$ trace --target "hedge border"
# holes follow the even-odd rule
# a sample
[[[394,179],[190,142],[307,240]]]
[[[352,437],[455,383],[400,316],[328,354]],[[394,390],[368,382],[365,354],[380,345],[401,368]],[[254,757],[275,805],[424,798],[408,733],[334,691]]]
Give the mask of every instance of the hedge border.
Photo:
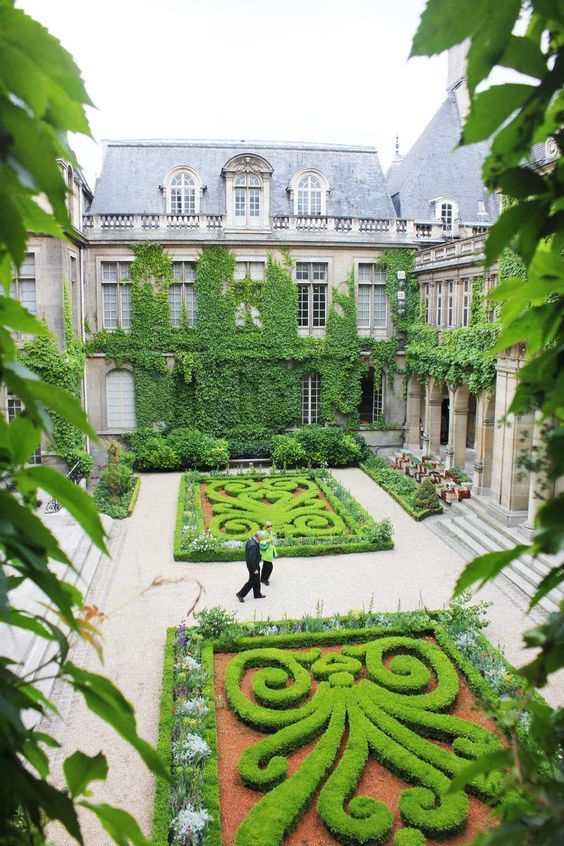
[[[192,562],[211,562],[242,561],[244,557],[244,547],[233,549],[228,548],[206,552],[187,552],[182,543],[184,509],[187,484],[192,484],[196,489],[194,493],[194,502],[199,526],[203,528],[205,521],[201,497],[201,485],[209,478],[217,478],[228,474],[207,474],[195,473],[199,478],[188,479],[187,474],[183,472],[178,497],[174,537],[174,560]],[[363,539],[361,535],[351,535],[349,540],[343,536],[325,541],[321,538],[317,543],[305,544],[293,544],[277,547],[278,557],[311,557],[323,555],[333,555],[390,550],[394,548],[393,538],[388,541],[371,542]],[[312,479],[325,496],[336,513],[340,516],[351,531],[359,531],[359,524],[347,511],[345,506],[334,494],[329,485],[312,474]],[[354,501],[359,511],[363,513],[369,523],[378,524],[349,492],[350,499]],[[263,472],[244,473],[244,477],[253,480],[263,479],[267,475]],[[304,475],[312,472],[307,470],[300,471],[288,471],[275,474],[281,476]]]
[[[366,628],[340,629],[317,632],[303,632],[289,634],[239,637],[235,640],[205,640],[202,647],[202,664],[207,671],[208,679],[204,690],[209,704],[209,719],[203,735],[212,752],[205,765],[205,785],[204,792],[205,806],[214,817],[206,831],[206,846],[222,846],[218,762],[218,751],[213,657],[215,653],[240,652],[249,649],[273,648],[290,649],[316,645],[362,644],[380,637],[434,635],[438,645],[453,662],[465,679],[476,698],[487,706],[498,700],[499,695],[479,672],[470,659],[461,652],[441,622],[442,611],[429,612],[431,619],[427,624],[406,627],[397,622],[398,612],[388,615],[395,618],[396,625]],[[170,762],[172,709],[172,694],[174,682],[174,646],[176,627],[167,631],[164,671],[171,677],[164,679],[159,726],[158,752]],[[154,819],[170,819],[168,808],[168,784],[162,779],[160,790],[158,781],[155,799]],[[494,646],[480,633],[476,642],[499,657],[519,680],[519,675]],[[159,839],[153,822],[153,846],[168,846],[168,830],[165,839]],[[423,842],[403,828],[405,835],[396,842],[414,843]],[[524,742],[527,736],[524,727],[519,724],[517,730],[519,741]],[[543,698],[536,692],[532,700],[544,704]],[[273,625],[291,621],[273,621]],[[162,712],[168,702],[168,713]]]
[[[166,635],[163,670],[163,678],[159,710],[159,723],[157,747],[157,753],[170,773],[171,758],[173,706],[175,648],[176,628],[172,627],[167,629]],[[152,824],[152,841],[155,846],[169,846],[169,831],[171,819],[169,804],[170,788],[168,781],[161,777],[157,777],[155,787],[155,795]]]
[[[139,495],[141,483],[141,476],[137,475],[136,478],[134,487],[129,501],[128,508],[128,518],[132,515],[134,509]]]
[[[390,488],[383,482],[376,478],[369,465],[364,462],[359,464],[359,468],[401,506],[415,521],[419,522],[431,516],[437,515],[444,512],[442,505],[437,509],[433,510],[429,509],[423,510],[417,510],[412,506],[401,496]]]

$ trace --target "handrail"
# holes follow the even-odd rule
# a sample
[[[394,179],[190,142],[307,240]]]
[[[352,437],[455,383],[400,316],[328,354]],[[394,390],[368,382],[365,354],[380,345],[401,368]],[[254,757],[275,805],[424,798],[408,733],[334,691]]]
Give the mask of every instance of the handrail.
[[[80,463],[78,460],[68,472],[65,477],[78,485],[83,477],[83,474],[80,468]],[[62,507],[56,498],[53,498],[47,502],[45,513],[48,514],[58,513]]]

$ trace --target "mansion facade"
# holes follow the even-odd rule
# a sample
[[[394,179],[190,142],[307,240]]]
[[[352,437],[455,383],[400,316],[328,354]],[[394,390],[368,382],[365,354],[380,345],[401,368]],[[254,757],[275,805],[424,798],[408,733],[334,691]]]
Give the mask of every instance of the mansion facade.
[[[74,230],[67,243],[36,235],[29,238],[27,256],[13,285],[13,292],[31,312],[45,318],[62,348],[64,341],[66,283],[75,334],[85,341],[99,333],[128,332],[131,326],[133,245],[159,243],[172,260],[173,278],[168,290],[170,320],[173,327],[198,323],[196,264],[206,246],[226,246],[235,260],[234,280],[263,281],[268,255],[282,255],[289,260],[297,295],[298,336],[323,340],[333,298],[354,273],[358,337],[379,341],[394,337],[393,313],[386,290],[386,273],[379,261],[386,250],[415,250],[414,271],[420,287],[421,319],[446,331],[469,325],[474,281],[485,277],[485,289],[495,286],[497,269],[484,270],[483,242],[499,211],[499,198],[486,192],[481,183],[481,164],[487,151],[485,145],[457,149],[466,90],[460,62],[450,64],[447,98],[407,156],[397,154],[387,174],[383,173],[376,149],[326,144],[202,141],[114,141],[106,144],[101,174],[92,193],[79,172],[61,162],[69,187],[69,207]],[[531,479],[521,477],[517,466],[523,431],[535,438],[530,420],[500,423],[511,399],[523,351],[509,351],[498,358],[497,384],[475,396],[467,386],[423,382],[413,375],[388,381],[366,372],[358,414],[376,450],[404,444],[431,454],[444,450],[449,465],[464,467],[471,455],[478,492],[490,493],[501,517],[508,522],[524,521],[531,507]],[[88,353],[81,396],[95,429],[104,437],[119,435],[138,426],[134,376],[128,361],[117,363],[102,352]],[[320,374],[302,375],[301,424],[320,420]],[[16,398],[0,397],[9,418],[20,411]],[[398,345],[397,373],[406,373],[406,345]],[[397,296],[401,315],[404,283],[400,277]],[[44,444],[43,460],[57,462]]]

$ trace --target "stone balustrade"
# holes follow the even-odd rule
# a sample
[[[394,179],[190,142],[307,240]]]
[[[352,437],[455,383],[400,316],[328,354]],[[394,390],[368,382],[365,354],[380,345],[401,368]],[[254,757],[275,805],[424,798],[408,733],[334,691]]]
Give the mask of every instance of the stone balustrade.
[[[485,243],[487,237],[488,227],[474,226],[464,227],[464,237],[429,247],[418,252],[415,257],[415,270],[421,270],[436,264],[443,264],[455,259],[470,259],[483,258]],[[423,226],[416,223],[416,227]]]
[[[414,243],[429,242],[433,244],[444,242],[445,238],[457,237],[452,232],[446,233],[441,222],[419,222],[398,218],[349,217],[278,215],[270,217],[270,230],[239,229],[227,224],[226,215],[194,214],[190,215],[151,214],[86,214],[83,219],[84,232],[91,238],[112,236],[119,240],[122,233],[130,237],[133,232],[148,233],[163,240],[172,235],[176,237],[185,233],[203,240],[211,240],[219,234],[223,237],[264,238],[267,233],[275,240],[291,240],[298,237],[307,239],[311,234],[323,240],[342,239],[368,241],[398,241],[402,243]],[[467,227],[457,223],[458,236],[476,234],[475,230],[486,227]],[[458,247],[457,242],[451,240],[449,247]]]

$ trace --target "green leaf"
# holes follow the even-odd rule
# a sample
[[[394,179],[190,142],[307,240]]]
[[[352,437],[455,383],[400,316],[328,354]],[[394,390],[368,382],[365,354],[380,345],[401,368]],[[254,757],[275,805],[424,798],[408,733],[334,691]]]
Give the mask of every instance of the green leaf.
[[[472,101],[472,107],[464,125],[462,133],[462,144],[470,144],[487,139],[534,93],[534,87],[529,85],[516,83],[492,86],[486,90],[477,94]]]
[[[410,56],[432,55],[441,52],[462,42],[473,33],[476,28],[480,25],[487,10],[488,3],[483,0],[458,0],[457,4],[449,0],[428,0],[412,44]]]
[[[22,464],[28,461],[40,444],[40,431],[36,425],[29,419],[22,415],[18,415],[10,424],[8,428],[7,433],[9,440],[9,447],[13,463],[17,465]]]
[[[499,61],[507,47],[513,27],[521,8],[521,0],[489,0],[483,20],[478,32],[474,33],[467,57],[467,79],[471,96],[480,82],[487,77],[492,69]]]
[[[42,401],[47,407],[61,416],[70,423],[75,426],[86,435],[97,441],[98,437],[95,431],[90,424],[86,415],[80,404],[80,402],[63,389],[55,385],[45,383],[40,380],[29,385],[29,389],[33,396]]]
[[[63,765],[65,777],[70,793],[73,798],[85,793],[88,786],[92,781],[99,780],[105,780],[108,772],[108,766],[105,756],[101,753],[91,757],[77,750],[74,754],[66,758]]]
[[[498,258],[502,251],[517,233],[528,223],[532,216],[540,216],[546,208],[546,203],[538,200],[530,200],[521,202],[506,209],[490,230],[485,244],[486,262],[489,266]]]
[[[564,582],[564,564],[554,568],[543,578],[538,587],[529,604],[529,610],[536,606],[540,600],[548,594],[552,590],[563,582]]]
[[[93,804],[82,800],[79,804],[95,813],[103,827],[112,838],[114,842],[120,846],[151,846],[150,841],[146,839],[142,833],[136,820],[129,814],[125,811],[106,804]]]
[[[546,194],[550,191],[544,178],[527,167],[519,167],[517,168],[511,168],[504,172],[499,178],[499,185],[505,194],[520,199],[525,199],[533,195]]]
[[[0,325],[8,327],[14,331],[36,335],[44,335],[49,332],[45,324],[38,320],[25,309],[21,305],[17,300],[0,297]]]
[[[493,552],[477,557],[468,563],[457,580],[454,591],[454,596],[458,596],[465,590],[479,580],[481,588],[488,581],[494,578],[513,560],[517,558],[524,553],[531,551],[531,547],[521,544],[511,549],[498,552]]]
[[[536,43],[530,37],[519,37],[512,34],[506,49],[500,59],[498,60],[500,65],[512,68],[521,73],[540,79],[542,78],[547,70],[546,58]]]
[[[46,553],[49,557],[70,565],[70,561],[59,545],[55,537],[33,513],[19,502],[15,498],[10,492],[0,489],[0,532],[6,533],[9,527],[2,524],[4,520],[21,533],[28,542]],[[45,564],[43,568],[47,569]]]
[[[26,479],[31,480],[34,485],[42,488],[52,494],[72,515],[84,529],[92,540],[104,553],[108,554],[104,539],[104,531],[97,508],[93,499],[79,486],[67,479],[60,473],[52,468],[42,465],[36,465],[18,473],[18,478],[20,482]]]
[[[138,736],[137,731],[134,711],[131,705],[109,679],[79,668],[71,662],[65,662],[64,671],[70,678],[70,682],[76,690],[82,693],[88,707],[112,727],[128,742],[134,747],[151,771],[170,781],[170,775],[154,749],[144,740]]]
[[[447,795],[463,790],[476,776],[483,775],[509,767],[512,763],[512,753],[510,748],[503,748],[483,755],[461,770],[453,779],[447,791]]]

